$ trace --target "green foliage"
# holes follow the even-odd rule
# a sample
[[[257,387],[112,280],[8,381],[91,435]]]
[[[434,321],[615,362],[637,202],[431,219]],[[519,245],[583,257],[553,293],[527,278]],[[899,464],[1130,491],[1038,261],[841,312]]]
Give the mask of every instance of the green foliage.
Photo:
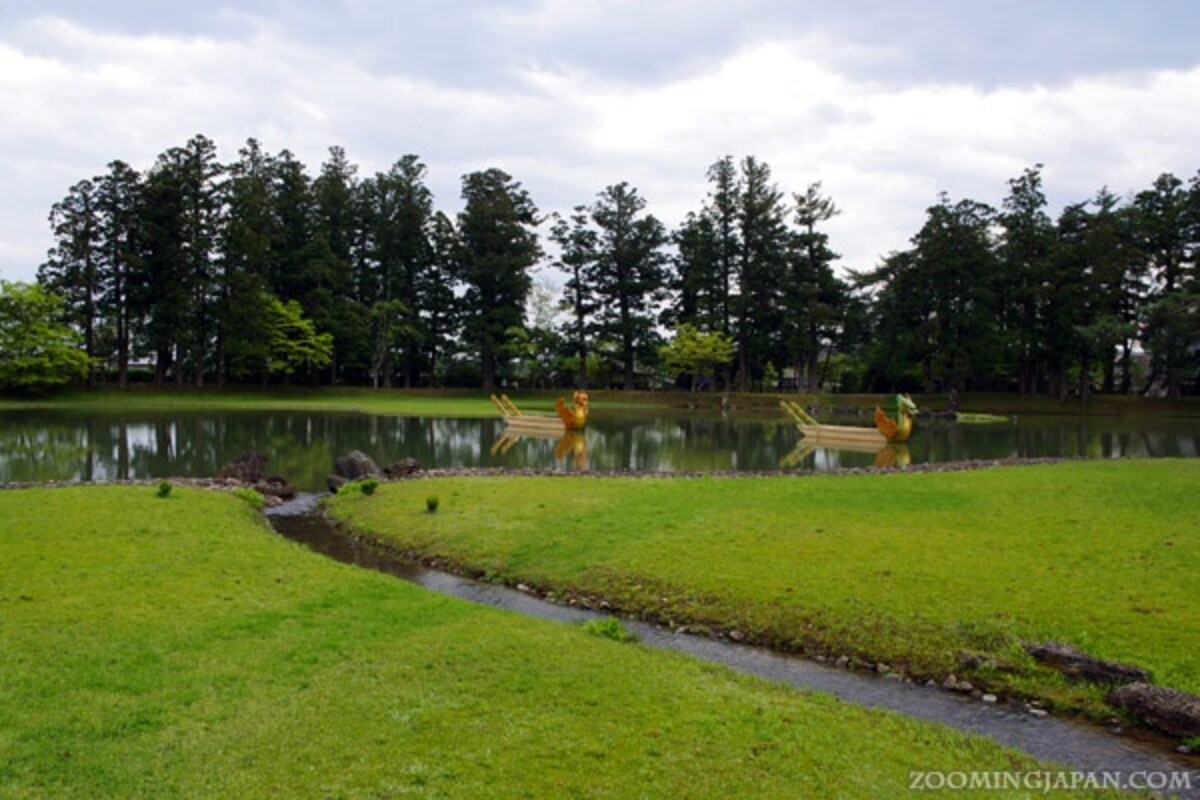
[[[258,490],[248,487],[238,487],[232,490],[232,494],[250,505],[254,509],[259,510],[264,507],[264,496]]]
[[[332,335],[328,333],[318,333],[313,322],[304,317],[300,304],[293,300],[285,303],[272,297],[267,302],[270,371],[290,375],[300,368],[318,369],[329,364],[332,357]]]
[[[170,481],[164,480],[157,485],[156,492],[156,497],[163,499],[169,498],[172,494],[173,486]]]
[[[20,392],[36,392],[59,386],[84,376],[88,363],[88,357],[79,350],[80,337],[59,319],[64,305],[58,297],[45,291],[38,285],[0,281],[0,390]]]
[[[712,375],[716,368],[729,363],[738,349],[730,337],[719,332],[703,333],[690,323],[685,322],[679,325],[676,329],[674,338],[661,348],[661,354],[669,369],[693,375],[693,387],[695,387],[697,378]]]
[[[430,514],[436,513],[439,507],[439,498],[435,495],[426,496],[425,503],[426,511]]]
[[[354,495],[358,494],[367,495],[374,495],[379,485],[379,480],[371,478],[365,478],[348,482],[339,487],[337,494],[342,495]]]
[[[605,617],[587,621],[581,626],[584,631],[592,635],[622,643],[636,642],[638,638],[626,629],[619,619],[612,617]]]

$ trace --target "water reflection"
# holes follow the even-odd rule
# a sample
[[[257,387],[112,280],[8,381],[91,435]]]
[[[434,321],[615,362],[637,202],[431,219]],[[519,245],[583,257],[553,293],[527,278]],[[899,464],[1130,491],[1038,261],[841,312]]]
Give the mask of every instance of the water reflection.
[[[55,411],[0,412],[0,482],[60,479],[87,480],[213,475],[219,466],[252,449],[270,455],[269,472],[285,476],[304,489],[320,489],[336,455],[360,448],[384,464],[410,455],[428,467],[514,467],[564,470],[721,471],[825,470],[876,465],[881,457],[897,464],[1051,456],[1104,458],[1158,456],[1196,457],[1200,450],[1200,420],[1161,418],[1100,418],[1030,417],[994,426],[923,422],[904,451],[860,452],[806,446],[795,427],[783,421],[740,421],[713,416],[607,414],[594,416],[586,431],[566,437],[506,436],[500,419],[397,418],[350,414],[295,412],[260,412],[140,414],[98,414]]]

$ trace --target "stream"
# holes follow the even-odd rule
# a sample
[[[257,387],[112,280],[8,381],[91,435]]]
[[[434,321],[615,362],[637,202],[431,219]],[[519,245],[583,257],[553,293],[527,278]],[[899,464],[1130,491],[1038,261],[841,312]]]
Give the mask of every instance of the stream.
[[[1167,752],[1163,742],[1119,736],[1094,726],[1051,717],[1037,717],[1023,709],[1002,704],[989,705],[971,697],[874,675],[854,672],[756,647],[689,634],[681,634],[636,620],[622,619],[623,625],[647,646],[681,652],[743,672],[798,688],[821,691],[858,705],[887,709],[913,718],[937,722],[1023,751],[1042,761],[1057,763],[1082,772],[1122,772],[1190,773],[1190,789],[1172,796],[1200,799],[1200,768],[1195,757]],[[553,603],[508,587],[480,582],[437,571],[383,552],[338,529],[325,518],[318,507],[320,495],[307,494],[266,512],[277,533],[338,561],[383,572],[443,594],[547,620],[575,624],[600,617],[605,613]]]

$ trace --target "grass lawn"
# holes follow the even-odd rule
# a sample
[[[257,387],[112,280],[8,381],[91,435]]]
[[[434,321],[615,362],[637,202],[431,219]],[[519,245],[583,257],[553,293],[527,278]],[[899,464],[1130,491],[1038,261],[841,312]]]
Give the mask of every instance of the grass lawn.
[[[330,562],[270,533],[256,511],[234,496],[178,488],[165,500],[147,486],[0,491],[0,797],[560,797],[881,797],[902,793],[910,769],[1030,769],[1034,762],[982,740],[750,679],[678,656],[591,636],[579,628],[538,621],[432,594],[389,577]],[[464,522],[468,492],[494,493],[504,485],[480,482],[438,486],[446,501],[432,524]],[[390,486],[371,508],[406,508],[428,485]],[[530,494],[562,490],[572,481],[530,486]]]
[[[1025,657],[1019,643],[1051,639],[1069,642],[1096,656],[1148,667],[1160,684],[1200,692],[1200,616],[1196,607],[1200,557],[1200,460],[1086,462],[950,473],[791,477],[643,479],[607,478],[442,478],[386,485],[373,497],[345,495],[330,500],[331,513],[355,528],[419,554],[444,556],[467,569],[564,593],[603,597],[618,609],[662,620],[704,624],[784,648],[882,661],[921,677],[962,676],[960,652],[990,654],[1000,669],[986,665],[972,677],[998,689],[1039,696],[1059,704],[1103,714],[1100,691],[1074,688]],[[429,494],[441,499],[437,514],[423,513]]]

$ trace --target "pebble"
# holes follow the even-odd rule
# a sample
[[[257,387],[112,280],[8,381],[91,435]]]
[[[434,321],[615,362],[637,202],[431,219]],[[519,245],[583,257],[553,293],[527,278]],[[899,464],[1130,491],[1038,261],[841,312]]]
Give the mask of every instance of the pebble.
[[[990,704],[995,704],[998,699],[996,695],[988,693],[984,693],[980,699],[985,703]]]
[[[882,662],[877,663],[875,668],[876,672],[880,674],[884,674],[888,673],[892,671],[889,665]]]
[[[894,672],[889,672],[884,675],[885,680],[899,681],[903,681],[903,676],[893,671]]]
[[[1190,755],[1194,750],[1190,747],[1185,745],[1181,745],[1176,748],[1176,752],[1185,755]]]
[[[974,685],[968,681],[961,681],[954,687],[957,692],[968,693],[974,691]]]
[[[943,688],[950,689],[956,689],[958,684],[956,676],[950,673],[942,683]]]
[[[844,668],[848,667],[849,663],[849,659],[846,655],[841,655],[835,660],[835,665],[840,668]]]
[[[1042,718],[1048,716],[1048,712],[1046,710],[1038,708],[1030,708],[1029,713],[1033,716],[1037,718]]]
[[[745,639],[745,635],[739,630],[735,629],[730,631],[728,635],[731,640],[735,642],[740,642]]]
[[[532,591],[530,587],[526,584],[522,583],[518,583],[516,587],[518,591],[528,593]]]

